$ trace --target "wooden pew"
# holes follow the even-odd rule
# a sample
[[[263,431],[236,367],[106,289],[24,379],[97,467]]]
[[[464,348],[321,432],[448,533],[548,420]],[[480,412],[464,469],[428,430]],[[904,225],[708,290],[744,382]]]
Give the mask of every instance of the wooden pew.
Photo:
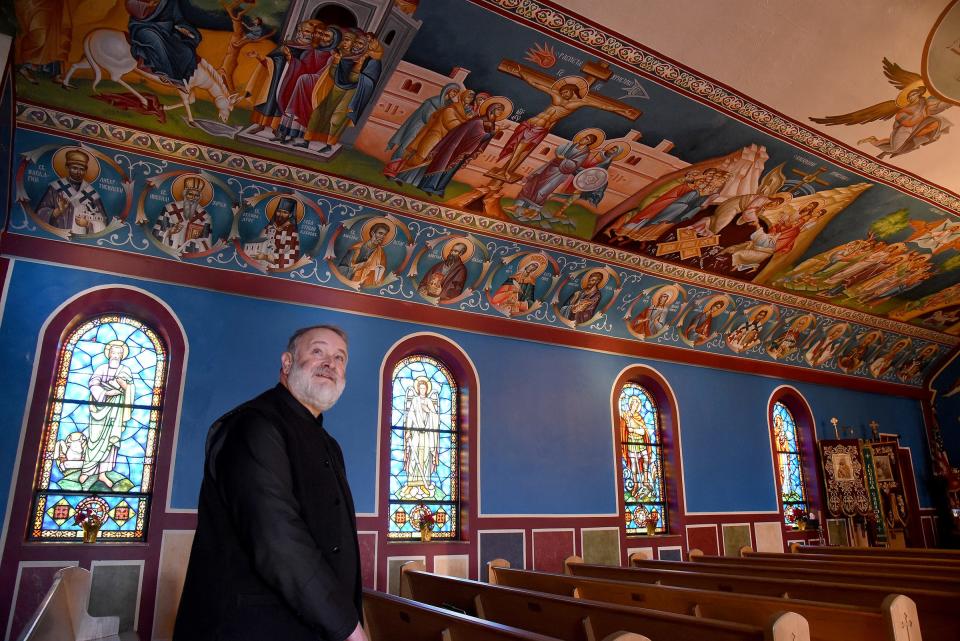
[[[820,554],[843,555],[865,555],[905,557],[931,559],[960,560],[960,550],[932,548],[875,548],[828,546],[792,546],[793,551],[800,554]]]
[[[696,558],[689,564],[709,568],[705,571],[749,576],[776,578],[791,578],[817,581],[891,585],[903,589],[911,588],[935,590],[960,593],[960,574],[952,576],[930,576],[923,574],[890,573],[877,570],[858,570],[854,572],[826,567],[814,568],[805,566],[799,567],[781,567],[758,560],[752,562],[747,558],[711,556],[701,556]],[[643,560],[634,563],[635,566],[667,569],[675,569],[677,562],[665,561]]]
[[[570,574],[579,576],[619,581],[631,581],[736,593],[752,594],[880,608],[884,600],[891,594],[903,594],[915,602],[919,619],[923,625],[923,636],[928,641],[956,641],[958,624],[957,615],[960,610],[960,596],[954,592],[914,589],[905,589],[877,584],[837,583],[795,579],[760,578],[712,571],[698,563],[670,562],[671,569],[664,569],[576,564],[569,565]]]
[[[898,559],[894,557],[879,558],[854,556],[805,555],[782,553],[766,553],[750,552],[745,554],[742,560],[775,564],[779,566],[790,567],[828,568],[849,571],[876,571],[894,574],[898,573],[953,578],[960,576],[960,563],[954,564],[943,561],[924,563],[919,559]]]
[[[549,637],[479,619],[436,607],[412,602],[406,599],[371,590],[365,588],[363,602],[365,625],[369,641],[557,641]]]
[[[762,626],[778,613],[787,610],[798,614],[808,621],[812,641],[873,641],[879,639],[894,641],[916,641],[916,635],[911,640],[901,623],[913,621],[913,629],[920,629],[915,604],[903,595],[889,595],[880,608],[827,603],[801,600],[787,600],[783,598],[614,581],[505,568],[493,568],[492,575],[498,585],[628,606],[640,607],[753,625]]]
[[[529,630],[568,641],[587,641],[606,637],[623,631],[639,633],[655,641],[776,641],[780,640],[799,641],[810,638],[807,623],[802,617],[790,612],[781,612],[762,626],[748,625],[645,609],[634,606],[627,607],[535,592],[416,571],[405,571],[401,578],[412,599],[440,607],[448,607],[506,625]]]
[[[92,575],[88,570],[77,567],[66,567],[56,573],[52,584],[37,610],[27,623],[19,638],[20,641],[87,641],[95,639],[106,641],[128,641],[137,639],[136,632],[129,632],[119,635],[119,616],[91,617],[87,612]]]

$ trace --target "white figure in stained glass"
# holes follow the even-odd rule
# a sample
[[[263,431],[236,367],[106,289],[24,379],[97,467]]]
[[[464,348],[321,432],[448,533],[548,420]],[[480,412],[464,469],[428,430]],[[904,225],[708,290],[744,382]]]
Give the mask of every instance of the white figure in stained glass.
[[[54,457],[60,470],[65,474],[74,470],[79,470],[83,467],[84,455],[87,440],[85,435],[81,432],[72,432],[55,444]]]
[[[104,354],[109,361],[98,367],[90,378],[88,385],[90,396],[90,414],[79,481],[82,485],[90,476],[96,475],[100,482],[111,488],[114,482],[106,475],[115,468],[123,427],[131,417],[134,395],[133,376],[130,368],[121,363],[130,350],[123,341],[115,340],[105,345]]]
[[[404,463],[403,468],[406,475],[406,483],[399,493],[400,498],[417,499],[432,497],[436,486],[432,479],[439,463],[439,410],[440,404],[438,392],[432,390],[432,383],[425,377],[418,377],[411,388],[407,390],[403,422],[404,428]]]
[[[641,400],[640,396],[633,396],[629,399],[627,408],[621,414],[621,422],[625,455],[628,460],[630,470],[638,490],[641,484],[652,485],[651,469],[653,461],[653,454],[648,433],[649,429],[642,415]]]

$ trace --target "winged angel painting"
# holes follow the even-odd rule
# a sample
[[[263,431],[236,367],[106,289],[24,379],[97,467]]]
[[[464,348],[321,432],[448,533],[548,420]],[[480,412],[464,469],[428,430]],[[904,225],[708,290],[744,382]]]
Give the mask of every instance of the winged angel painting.
[[[889,137],[880,139],[873,135],[861,140],[857,144],[870,143],[879,150],[878,158],[893,157],[908,153],[937,140],[950,129],[951,123],[940,114],[951,106],[935,97],[929,92],[920,74],[905,70],[897,64],[883,58],[884,73],[890,83],[899,90],[897,97],[851,113],[810,119],[814,122],[827,125],[858,125],[876,121],[893,119],[893,127]]]

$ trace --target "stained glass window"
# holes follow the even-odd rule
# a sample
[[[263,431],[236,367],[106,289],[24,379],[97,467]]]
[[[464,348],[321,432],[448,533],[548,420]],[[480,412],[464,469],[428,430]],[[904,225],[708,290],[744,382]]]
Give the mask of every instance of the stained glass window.
[[[106,314],[82,322],[70,332],[60,350],[48,404],[35,483],[28,540],[82,541],[83,531],[77,520],[77,512],[94,514],[101,523],[99,539],[140,542],[145,539],[155,468],[167,359],[164,345],[152,329],[128,315]]]
[[[662,442],[656,404],[648,391],[636,383],[626,383],[621,390],[618,401],[621,448],[621,471],[623,479],[623,498],[625,506],[626,534],[633,535],[648,532],[647,522],[655,523],[654,533],[667,533],[668,527],[663,469]]]
[[[395,367],[392,378],[392,412],[390,441],[389,516],[388,538],[396,540],[418,540],[422,538],[421,525],[432,522],[430,537],[441,539],[458,538],[459,484],[458,388],[453,376],[440,360],[424,355],[414,355],[403,359]]]
[[[797,435],[796,423],[793,416],[783,403],[775,402],[773,408],[773,434],[776,452],[781,498],[785,523],[791,525],[795,523],[794,513],[801,513],[807,514],[809,510],[805,494],[803,474]]]

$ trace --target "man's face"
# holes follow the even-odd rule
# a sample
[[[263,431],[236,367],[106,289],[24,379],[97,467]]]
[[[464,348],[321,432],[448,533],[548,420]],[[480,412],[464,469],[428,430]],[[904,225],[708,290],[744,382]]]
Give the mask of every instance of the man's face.
[[[340,45],[338,49],[342,54],[346,54],[350,52],[356,39],[355,35],[347,34],[342,39]]]
[[[274,219],[276,223],[282,225],[288,222],[290,218],[290,211],[286,209],[280,209],[278,208],[275,213]]]
[[[188,188],[184,190],[184,200],[191,202],[198,202],[201,195],[201,191],[197,189]]]
[[[109,349],[109,360],[112,362],[117,362],[123,359],[123,347],[119,345],[111,345]]]
[[[387,230],[381,227],[377,227],[371,234],[371,239],[375,245],[382,245],[387,234]]]
[[[326,29],[321,31],[317,34],[317,43],[321,46],[328,47],[333,41],[333,33],[330,29]]]
[[[587,283],[587,288],[590,289],[597,288],[602,280],[602,275],[595,273],[589,276]]]
[[[575,94],[574,90],[569,86],[564,86],[558,92],[561,98],[565,100],[569,100],[573,98]]]
[[[286,380],[286,386],[294,397],[310,409],[318,412],[324,412],[334,405],[342,393],[345,386],[345,372],[348,358],[347,345],[337,333],[327,329],[315,329],[299,337],[295,346],[295,353],[284,352],[282,356],[282,373]]]
[[[314,34],[314,29],[312,25],[307,24],[303,24],[298,27],[296,35],[296,41],[300,44],[309,44],[313,38]]]
[[[452,247],[450,252],[447,259],[455,259],[459,260],[466,250],[466,246],[460,243],[458,243]]]
[[[351,47],[351,54],[357,55],[365,52],[367,48],[367,42],[366,38],[362,37],[356,38]]]
[[[757,322],[761,322],[766,318],[767,314],[766,310],[761,310],[757,315],[756,320]]]
[[[668,295],[664,293],[661,293],[657,300],[657,305],[661,307],[665,306],[667,302],[668,298]]]
[[[73,162],[68,165],[67,164],[69,179],[74,182],[81,182],[84,178],[86,173],[87,167],[86,163]]]

